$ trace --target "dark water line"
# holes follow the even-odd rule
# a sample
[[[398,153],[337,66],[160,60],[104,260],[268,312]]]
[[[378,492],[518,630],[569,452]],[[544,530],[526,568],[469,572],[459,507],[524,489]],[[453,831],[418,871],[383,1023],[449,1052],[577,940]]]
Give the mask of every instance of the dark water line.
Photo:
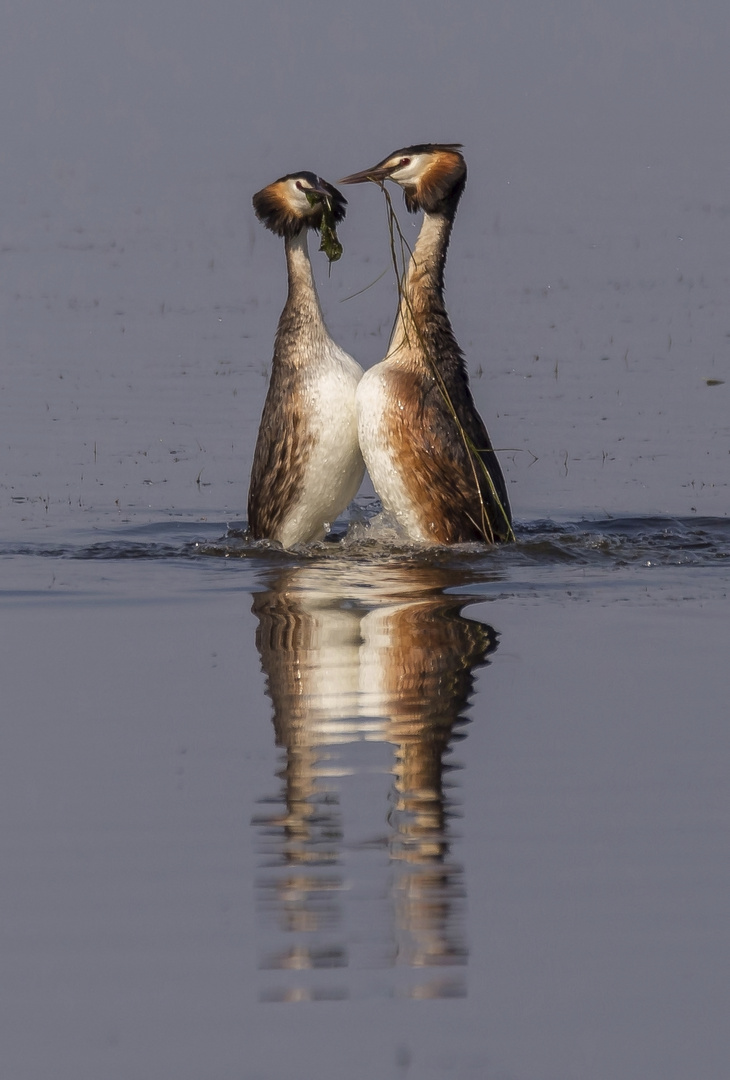
[[[626,518],[558,523],[548,520],[521,523],[516,526],[517,543],[496,548],[472,545],[427,550],[393,546],[375,538],[350,540],[342,527],[326,543],[288,553],[271,544],[249,541],[243,532],[234,531],[218,538],[169,542],[176,528],[162,522],[151,537],[148,525],[145,540],[133,539],[129,535],[90,544],[77,543],[35,544],[13,543],[0,545],[0,556],[102,561],[149,560],[198,562],[212,558],[253,561],[265,566],[292,566],[330,561],[381,564],[410,562],[460,570],[500,573],[512,567],[568,565],[619,568],[631,565],[713,567],[730,562],[730,518]]]

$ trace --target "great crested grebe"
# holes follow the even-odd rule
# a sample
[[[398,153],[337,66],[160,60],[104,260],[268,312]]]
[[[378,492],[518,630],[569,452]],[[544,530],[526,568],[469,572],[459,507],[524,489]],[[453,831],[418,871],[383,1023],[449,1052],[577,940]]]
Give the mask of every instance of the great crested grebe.
[[[251,538],[276,540],[286,548],[323,539],[331,523],[355,496],[365,470],[359,448],[355,396],[363,372],[359,365],[332,340],[324,321],[312,273],[307,242],[308,230],[330,230],[345,217],[346,200],[336,188],[309,171],[286,175],[257,193],[252,199],[256,215],[267,228],[284,239],[288,276],[288,295],[276,332],[271,377],[255,448],[248,499],[248,522]]]
[[[386,358],[368,371],[359,384],[357,396],[360,447],[381,503],[413,542],[444,544],[484,540],[495,543],[514,539],[507,488],[495,451],[473,401],[463,354],[455,339],[443,299],[444,266],[456,210],[466,182],[466,165],[458,144],[419,144],[399,150],[372,168],[343,178],[340,183],[384,182],[388,178],[402,187],[409,212],[424,211],[423,223],[410,261]]]

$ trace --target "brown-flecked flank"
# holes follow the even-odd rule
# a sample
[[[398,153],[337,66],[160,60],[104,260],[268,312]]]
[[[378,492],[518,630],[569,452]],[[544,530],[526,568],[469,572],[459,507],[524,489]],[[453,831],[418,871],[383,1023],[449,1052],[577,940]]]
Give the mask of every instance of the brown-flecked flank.
[[[302,488],[306,461],[313,442],[313,435],[307,429],[292,371],[283,371],[279,377],[275,376],[271,381],[264,410],[264,415],[276,408],[276,402],[284,400],[288,401],[286,423],[279,425],[266,425],[262,427],[255,451],[248,500],[248,525],[253,538],[274,538],[280,533],[286,517]]]

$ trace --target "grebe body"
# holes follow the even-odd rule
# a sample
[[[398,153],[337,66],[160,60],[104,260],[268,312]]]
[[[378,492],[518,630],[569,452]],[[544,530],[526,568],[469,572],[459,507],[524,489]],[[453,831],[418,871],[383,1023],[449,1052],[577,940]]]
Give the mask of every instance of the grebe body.
[[[386,358],[366,373],[357,390],[359,441],[373,484],[385,509],[394,517],[409,540],[416,543],[447,544],[475,541],[501,542],[513,538],[510,507],[504,478],[495,452],[471,394],[464,358],[454,336],[443,299],[443,273],[454,217],[466,180],[466,165],[457,144],[425,144],[400,150],[373,168],[344,178],[343,183],[392,180],[403,188],[408,211],[424,210],[423,222],[409,265]]]
[[[321,228],[325,212],[335,223],[345,217],[345,200],[334,186],[307,172],[285,176],[254,196],[254,208],[260,220],[270,229],[284,238],[288,277],[288,296],[277,328],[271,377],[256,443],[248,499],[248,522],[251,538],[276,540],[286,548],[323,539],[330,525],[355,496],[365,470],[359,446],[355,397],[363,369],[333,341],[325,324],[314,281],[307,243],[308,230]]]

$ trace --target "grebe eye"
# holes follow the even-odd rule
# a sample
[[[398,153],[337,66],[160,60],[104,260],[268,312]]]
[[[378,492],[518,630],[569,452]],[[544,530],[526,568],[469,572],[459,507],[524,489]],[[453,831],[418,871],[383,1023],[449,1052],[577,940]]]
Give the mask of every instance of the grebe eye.
[[[401,159],[399,163],[399,167],[401,167],[405,166],[409,164],[411,159],[407,157],[405,157]]]

